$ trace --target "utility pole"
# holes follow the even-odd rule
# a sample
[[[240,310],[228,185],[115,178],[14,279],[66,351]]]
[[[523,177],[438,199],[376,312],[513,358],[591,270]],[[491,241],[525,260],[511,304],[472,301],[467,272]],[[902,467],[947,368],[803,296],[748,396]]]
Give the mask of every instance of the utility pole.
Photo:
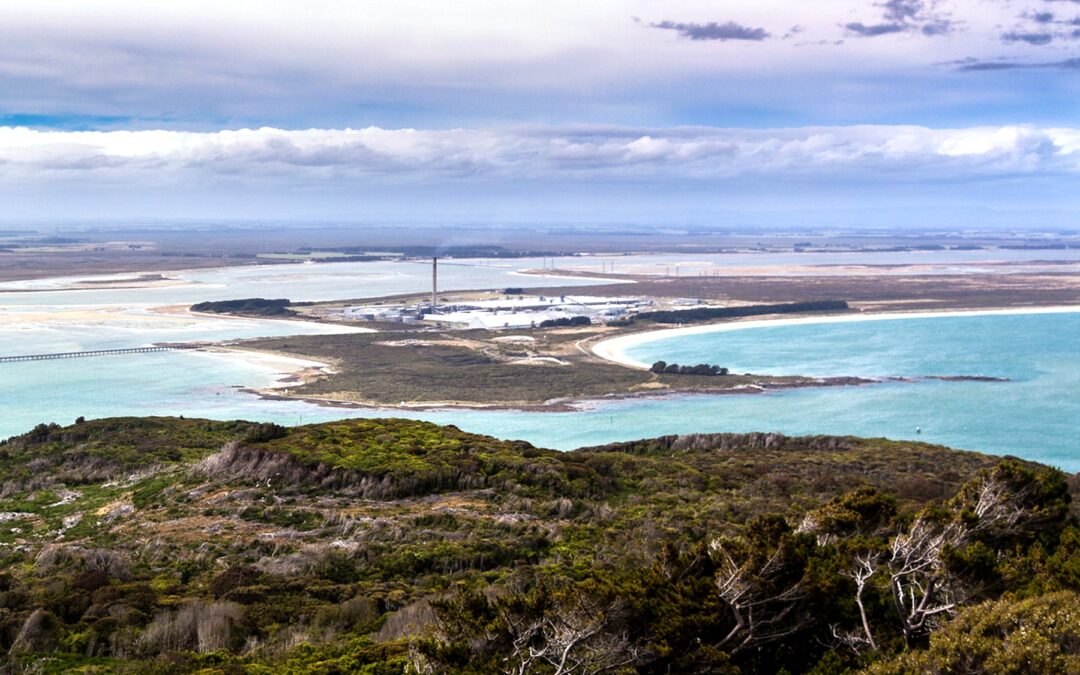
[[[434,314],[436,310],[437,302],[437,257],[433,257],[432,262],[432,281],[431,308],[431,313]]]

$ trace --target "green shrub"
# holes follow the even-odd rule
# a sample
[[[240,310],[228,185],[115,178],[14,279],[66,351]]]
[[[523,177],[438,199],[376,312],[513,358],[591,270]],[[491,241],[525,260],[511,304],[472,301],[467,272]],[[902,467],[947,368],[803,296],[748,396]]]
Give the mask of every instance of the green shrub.
[[[929,649],[908,652],[896,658],[873,665],[867,672],[871,675],[901,675],[911,673],[939,674],[954,673],[997,675],[1055,675],[1080,672],[1080,594],[1068,590],[1017,601],[1005,599],[965,608],[940,631],[931,636]]]

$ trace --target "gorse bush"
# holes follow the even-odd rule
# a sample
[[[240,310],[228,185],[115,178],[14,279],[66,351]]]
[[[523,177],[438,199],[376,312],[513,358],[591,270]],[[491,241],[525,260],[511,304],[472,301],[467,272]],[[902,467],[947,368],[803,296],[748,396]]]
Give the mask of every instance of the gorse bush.
[[[874,665],[869,671],[874,675],[902,675],[908,673],[961,673],[995,675],[1049,675],[1080,672],[1080,594],[1070,591],[1060,591],[1026,599],[992,601],[963,609],[939,631],[932,635],[928,649],[908,652],[897,657]]]

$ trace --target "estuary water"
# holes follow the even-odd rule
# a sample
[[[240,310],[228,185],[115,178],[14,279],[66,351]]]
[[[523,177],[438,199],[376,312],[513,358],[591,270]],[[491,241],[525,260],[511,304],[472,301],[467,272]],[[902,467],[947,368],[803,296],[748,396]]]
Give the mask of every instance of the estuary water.
[[[290,264],[163,272],[164,279],[147,282],[133,275],[56,278],[0,283],[0,356],[139,347],[165,342],[222,341],[256,337],[347,332],[351,328],[310,322],[225,318],[162,310],[204,301],[256,297],[286,297],[297,301],[363,298],[424,291],[430,288],[430,265],[417,262],[378,262],[374,263]],[[264,401],[238,391],[242,387],[260,388],[272,385],[281,377],[280,367],[217,354],[185,351],[28,362],[0,363],[0,438],[26,431],[39,422],[69,423],[79,416],[91,418],[120,415],[180,415],[225,418],[275,419],[291,423],[340,416],[329,409]],[[606,281],[521,274],[517,270],[541,266],[541,260],[455,261],[439,264],[440,288],[444,290],[598,284]]]

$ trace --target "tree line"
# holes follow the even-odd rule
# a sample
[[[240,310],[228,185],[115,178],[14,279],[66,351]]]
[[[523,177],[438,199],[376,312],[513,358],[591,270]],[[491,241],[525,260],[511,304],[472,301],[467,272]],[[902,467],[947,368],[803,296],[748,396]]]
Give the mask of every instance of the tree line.
[[[542,321],[538,326],[541,328],[564,327],[573,327],[587,325],[592,323],[590,318],[586,316],[575,316],[573,317],[564,317],[556,319],[550,319]]]
[[[651,372],[659,374],[697,375],[710,376],[725,376],[729,374],[729,369],[718,365],[706,364],[705,363],[694,365],[680,365],[676,363],[669,364],[662,360],[655,362],[650,368]]]
[[[278,316],[296,314],[293,310],[287,308],[292,304],[289,299],[246,298],[233,300],[200,302],[192,305],[190,309],[197,312],[250,314],[264,316]]]
[[[790,303],[752,305],[728,307],[701,307],[677,310],[662,310],[641,312],[627,319],[627,324],[638,320],[669,324],[698,322],[724,318],[735,318],[773,314],[780,314],[808,312],[843,311],[850,309],[847,301],[828,300]]]

